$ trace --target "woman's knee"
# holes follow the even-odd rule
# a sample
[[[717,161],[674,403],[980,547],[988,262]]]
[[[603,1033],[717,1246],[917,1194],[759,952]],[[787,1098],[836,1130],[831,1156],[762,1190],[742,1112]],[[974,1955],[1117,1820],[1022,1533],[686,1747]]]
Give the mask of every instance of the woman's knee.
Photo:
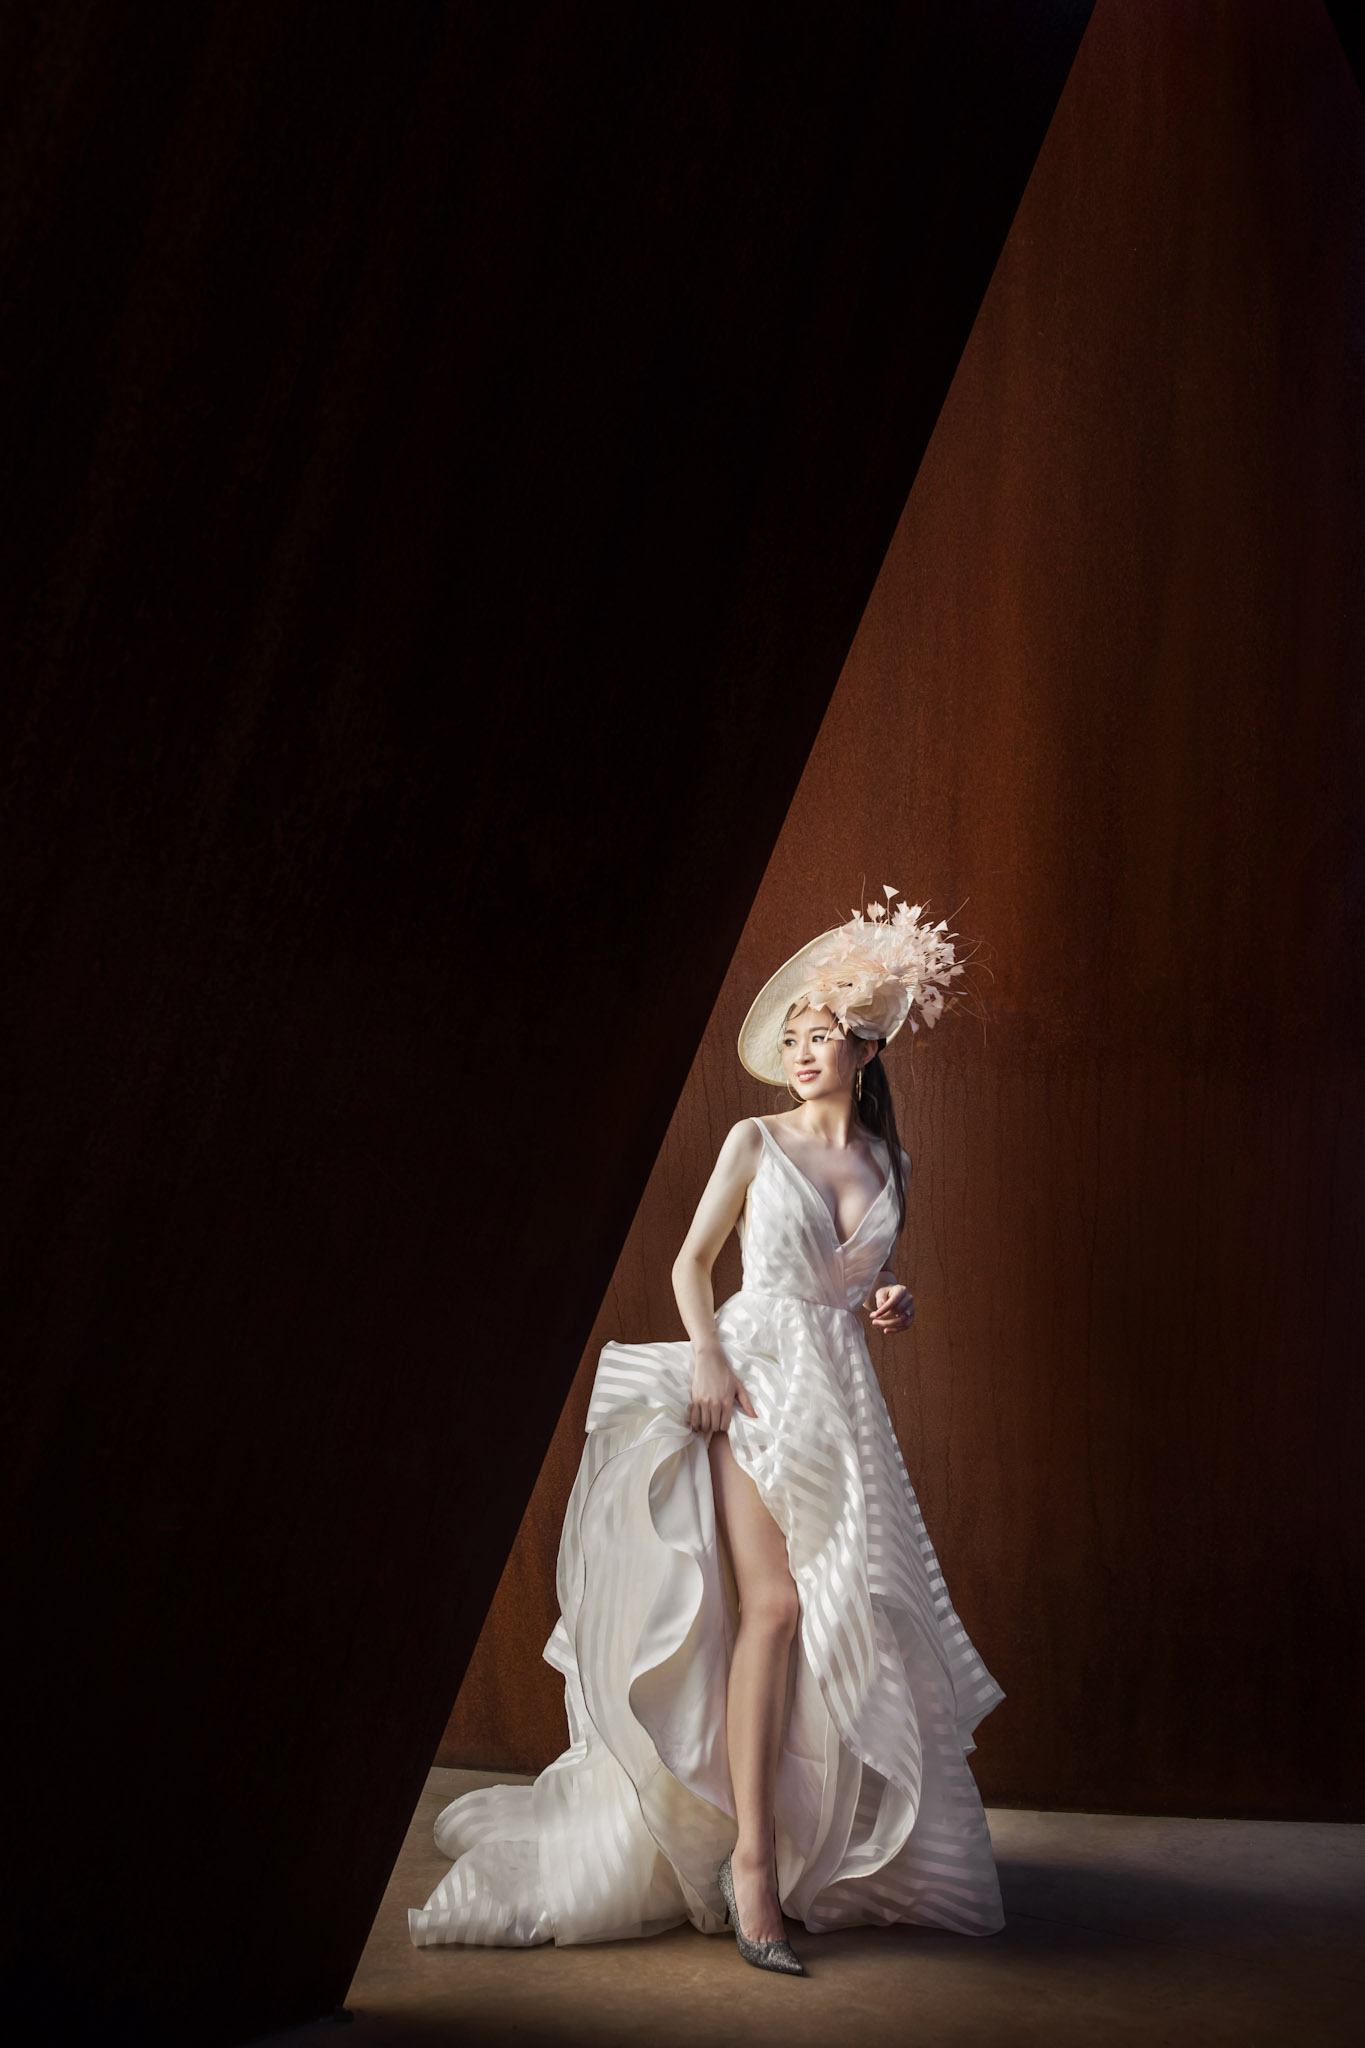
[[[778,1580],[751,1590],[741,1604],[741,1625],[755,1629],[773,1640],[790,1642],[796,1634],[800,1612],[799,1594],[795,1584],[789,1577],[785,1582]]]

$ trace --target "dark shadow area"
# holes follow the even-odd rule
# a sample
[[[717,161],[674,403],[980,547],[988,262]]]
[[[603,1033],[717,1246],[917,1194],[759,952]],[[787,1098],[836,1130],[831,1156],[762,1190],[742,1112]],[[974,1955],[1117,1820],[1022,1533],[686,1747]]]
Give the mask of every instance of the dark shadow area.
[[[1352,0],[1326,0],[1326,8],[1339,37],[1358,84],[1365,92],[1365,17],[1358,6],[1352,4]]]
[[[1035,1920],[1069,1924],[1089,1935],[1191,1944],[1263,1966],[1324,1969],[1365,1981],[1365,1910],[1361,1896],[1362,1861],[1360,1851],[1345,1870],[1326,1869],[1299,1840],[1304,1830],[1286,1830],[1285,1857],[1273,1879],[1247,1880],[1232,1856],[1226,1875],[1136,1868],[1129,1862],[1087,1861],[1069,1866],[998,1856],[997,1861],[1006,1911],[1012,1923]]]
[[[562,2048],[573,2037],[560,2025],[539,2026],[518,2020],[470,2024],[453,2016],[444,2020],[438,2015],[393,2016],[348,2010],[349,2017],[341,2022],[327,2018],[246,2044],[243,2048],[430,2048],[433,2043],[470,2044],[470,2048],[491,2048],[494,2043],[527,2043],[529,2048]]]
[[[7,1635],[5,2017],[20,2037],[216,2044],[337,2004],[348,1984],[597,1305],[1090,11],[1084,0],[787,8],[769,15],[668,6],[320,5],[314,0],[237,0],[177,9],[86,1],[6,12],[0,34],[4,287],[0,325],[0,627],[6,1115],[3,1462]]]

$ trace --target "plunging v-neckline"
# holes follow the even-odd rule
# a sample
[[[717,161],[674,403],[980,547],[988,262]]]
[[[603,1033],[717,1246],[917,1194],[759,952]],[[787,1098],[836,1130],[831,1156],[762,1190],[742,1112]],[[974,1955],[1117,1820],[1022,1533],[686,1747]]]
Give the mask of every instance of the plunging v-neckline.
[[[836,1250],[841,1253],[860,1235],[871,1215],[890,1187],[892,1176],[889,1170],[878,1193],[873,1197],[859,1222],[846,1237],[839,1239],[837,1217],[831,1213],[829,1205],[815,1183],[786,1152],[760,1118],[753,1118],[754,1122],[765,1140],[792,1171],[815,1199],[834,1237]]]

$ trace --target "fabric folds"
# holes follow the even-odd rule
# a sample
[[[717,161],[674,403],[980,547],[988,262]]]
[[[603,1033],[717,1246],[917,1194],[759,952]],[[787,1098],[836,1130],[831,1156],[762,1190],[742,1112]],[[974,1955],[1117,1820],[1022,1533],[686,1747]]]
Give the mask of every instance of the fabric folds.
[[[896,1235],[888,1186],[848,1240],[839,1241],[826,1203],[761,1123],[763,1152],[742,1217],[743,1287],[717,1313],[722,1343],[758,1414],[733,1413],[729,1441],[783,1533],[802,1609],[777,1787],[778,1878],[784,1909],[812,1930],[902,1920],[984,1935],[1004,1924],[989,1834],[967,1759],[975,1726],[1002,1697],[955,1614],[913,1493],[856,1314]],[[719,1551],[707,1449],[687,1425],[692,1352],[686,1342],[606,1346],[596,1375],[584,1453],[564,1524],[558,1571],[559,1621],[544,1654],[564,1676],[570,1747],[528,1787],[495,1787],[459,1798],[437,1818],[436,1841],[453,1865],[424,1908],[408,1913],[414,1944],[582,1942],[648,1934],[685,1920],[707,1933],[725,1924],[714,1873],[735,1837],[725,1744],[725,1689],[735,1618]]]

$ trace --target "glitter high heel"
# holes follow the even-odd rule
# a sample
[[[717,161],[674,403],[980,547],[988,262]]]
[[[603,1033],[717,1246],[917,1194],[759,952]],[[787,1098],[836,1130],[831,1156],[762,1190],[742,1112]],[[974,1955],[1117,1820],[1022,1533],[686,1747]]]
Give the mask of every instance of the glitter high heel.
[[[804,1975],[804,1967],[785,1938],[766,1941],[751,1941],[743,1934],[736,1911],[730,1857],[728,1853],[717,1874],[717,1882],[727,1908],[727,1921],[734,1926],[739,1953],[744,1960],[758,1968],[778,1973]]]

